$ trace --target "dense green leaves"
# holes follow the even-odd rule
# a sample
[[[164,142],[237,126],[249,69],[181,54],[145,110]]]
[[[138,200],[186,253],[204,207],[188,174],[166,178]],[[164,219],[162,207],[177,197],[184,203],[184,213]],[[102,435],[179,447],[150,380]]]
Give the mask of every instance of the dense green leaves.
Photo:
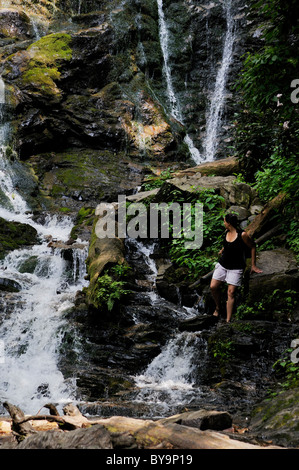
[[[244,58],[243,68],[236,85],[242,100],[242,111],[235,118],[235,141],[236,151],[242,164],[245,177],[249,181],[255,181],[255,172],[261,170],[265,162],[269,160],[278,147],[283,148],[284,157],[288,157],[297,152],[298,144],[298,128],[299,120],[298,105],[291,100],[292,89],[291,85],[294,79],[298,79],[299,65],[298,60],[299,34],[297,1],[292,0],[286,3],[281,0],[268,0],[264,1],[255,1],[249,9],[254,19],[258,15],[259,26],[263,32],[259,50],[248,51]]]
[[[185,240],[182,238],[172,240],[170,246],[169,253],[172,261],[179,266],[183,266],[188,267],[190,279],[205,274],[214,268],[215,262],[217,259],[217,255],[222,243],[222,237],[224,229],[223,224],[224,211],[223,206],[223,198],[215,193],[215,190],[204,190],[194,193],[193,204],[198,203],[203,203],[203,246],[199,249],[186,249],[185,244]],[[194,231],[195,221],[192,215],[192,229]]]

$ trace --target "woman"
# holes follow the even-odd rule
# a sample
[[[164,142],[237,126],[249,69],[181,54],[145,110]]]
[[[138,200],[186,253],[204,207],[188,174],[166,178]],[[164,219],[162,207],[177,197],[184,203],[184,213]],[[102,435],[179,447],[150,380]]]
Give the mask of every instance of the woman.
[[[227,299],[227,317],[226,321],[230,322],[233,310],[235,298],[235,293],[238,286],[241,286],[244,269],[246,265],[246,255],[245,257],[246,244],[251,250],[251,272],[260,273],[263,271],[256,267],[256,246],[247,233],[238,228],[238,220],[236,215],[232,214],[226,214],[224,220],[224,225],[226,230],[224,240],[224,245],[220,253],[221,256],[215,268],[210,286],[213,298],[216,305],[214,315],[218,317],[220,310],[220,301],[221,293],[220,288],[222,283],[225,282],[228,284]]]

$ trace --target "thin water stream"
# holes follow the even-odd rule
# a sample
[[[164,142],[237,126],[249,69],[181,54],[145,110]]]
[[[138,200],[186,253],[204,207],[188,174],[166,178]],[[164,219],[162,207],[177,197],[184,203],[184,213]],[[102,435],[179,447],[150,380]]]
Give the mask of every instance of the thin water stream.
[[[189,149],[190,154],[196,165],[206,161],[214,161],[218,145],[219,130],[221,125],[222,114],[226,98],[226,86],[229,70],[233,57],[233,48],[236,34],[233,16],[232,0],[225,0],[223,4],[223,9],[226,20],[226,31],[223,44],[223,52],[220,66],[216,72],[213,90],[209,99],[208,108],[206,112],[206,136],[203,142],[201,152],[196,148],[191,137],[187,133],[184,140]],[[182,106],[175,91],[173,83],[171,66],[169,58],[169,34],[166,20],[163,8],[163,0],[157,0],[159,17],[159,29],[160,41],[164,62],[164,70],[166,81],[166,89],[170,107],[170,111],[174,118],[184,125],[184,119],[182,111]]]

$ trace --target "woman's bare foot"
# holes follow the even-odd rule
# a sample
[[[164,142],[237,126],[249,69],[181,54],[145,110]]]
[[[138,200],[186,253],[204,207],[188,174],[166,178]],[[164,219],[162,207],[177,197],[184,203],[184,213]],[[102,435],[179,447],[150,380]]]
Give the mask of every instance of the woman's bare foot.
[[[213,316],[214,316],[218,317],[219,315],[219,310],[216,308],[213,314]]]

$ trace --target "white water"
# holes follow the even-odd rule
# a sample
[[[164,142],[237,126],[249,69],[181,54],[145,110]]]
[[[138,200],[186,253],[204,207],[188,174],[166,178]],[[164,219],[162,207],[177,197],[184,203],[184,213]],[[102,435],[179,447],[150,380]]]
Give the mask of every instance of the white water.
[[[27,205],[18,193],[13,181],[13,172],[5,156],[6,134],[1,133],[0,174],[1,188],[6,198],[5,207],[0,207],[0,217],[7,220],[29,224],[36,229],[41,243],[34,246],[13,251],[0,261],[0,277],[17,282],[21,287],[20,292],[11,294],[1,293],[0,298],[1,305],[0,332],[1,355],[0,368],[0,402],[7,401],[20,407],[26,413],[35,413],[47,402],[62,404],[74,399],[75,385],[74,380],[65,380],[58,367],[60,345],[64,334],[67,330],[67,322],[64,315],[74,303],[75,293],[84,286],[85,264],[87,248],[74,250],[74,262],[71,266],[61,255],[61,250],[48,247],[49,236],[62,241],[67,241],[72,227],[72,221],[67,217],[47,216],[44,224],[33,221]],[[0,85],[0,101],[3,92]]]
[[[4,104],[5,102],[5,84],[2,78],[0,76],[0,104]]]
[[[223,108],[225,101],[225,91],[228,73],[233,57],[233,47],[235,39],[234,23],[232,13],[232,0],[226,0],[224,6],[226,14],[226,21],[227,25],[222,58],[221,65],[217,73],[214,91],[211,97],[207,118],[206,135],[203,145],[204,161],[214,161],[215,155],[218,145],[218,141],[217,141],[221,120]]]
[[[201,394],[194,386],[194,371],[196,371],[196,367],[194,359],[198,354],[198,350],[197,345],[201,340],[199,333],[188,333],[184,332],[178,334],[170,339],[165,346],[160,354],[151,362],[143,373],[134,378],[136,385],[140,390],[134,400],[137,403],[145,403],[150,406],[151,412],[154,416],[164,416],[171,412],[180,406],[187,405],[192,399],[195,393],[197,397]],[[171,315],[175,318],[184,320],[185,319],[194,317],[198,312],[195,308],[180,307],[160,297],[156,290],[156,277],[158,272],[155,261],[151,257],[155,248],[155,242],[146,247],[141,241],[131,240],[131,242],[143,257],[143,262],[148,267],[149,273],[146,277],[152,285],[152,290],[143,294],[150,299],[152,305],[156,307],[168,308]],[[134,318],[135,322],[138,323],[140,319]]]
[[[0,339],[4,345],[4,362],[1,366],[0,385],[0,401],[8,401],[19,406],[27,413],[35,413],[48,401],[61,404],[72,400],[76,384],[65,380],[58,368],[59,349],[63,334],[67,328],[67,323],[64,314],[73,305],[76,291],[82,289],[84,282],[86,250],[78,250],[75,254],[76,261],[69,273],[67,264],[61,255],[60,250],[54,250],[45,242],[40,245],[13,251],[0,263],[0,270],[1,276],[15,281],[21,285],[21,293],[13,294],[14,300],[12,311],[4,306],[3,311],[4,320],[0,327]],[[46,225],[40,226],[39,234],[41,237],[46,233],[63,240],[67,239],[72,226],[70,220],[58,221],[49,217]],[[28,263],[34,267],[28,269]],[[37,229],[37,224],[31,224]]]
[[[232,0],[225,0],[223,7],[225,11],[227,28],[225,37],[221,64],[217,73],[214,90],[211,96],[207,114],[206,133],[206,137],[203,143],[203,149],[202,153],[196,148],[190,136],[186,134],[185,142],[188,146],[191,156],[195,163],[199,164],[205,161],[213,161],[218,145],[218,136],[225,99],[225,90],[229,68],[231,64],[233,56],[233,47],[235,39],[234,24],[232,13]],[[169,61],[169,37],[163,9],[163,0],[157,0],[158,6],[160,33],[160,41],[164,62],[164,66],[167,88],[167,93],[169,100],[172,115],[180,122],[184,124],[180,105],[173,86]]]
[[[183,332],[179,334],[170,340],[159,355],[151,362],[143,374],[135,377],[136,384],[140,391],[135,399],[136,402],[146,403],[151,406],[152,411],[155,416],[163,416],[180,406],[188,405],[194,395],[194,378],[193,374],[196,369],[194,358],[198,354],[196,345],[200,338],[196,334]],[[196,388],[197,399],[200,393]]]
[[[171,112],[175,119],[179,121],[183,125],[183,116],[181,111],[181,107],[176,95],[173,85],[172,81],[171,70],[169,63],[169,37],[163,9],[163,0],[157,0],[158,7],[159,21],[159,28],[160,42],[163,55],[164,65],[164,70],[166,79],[167,91],[170,107]],[[195,146],[190,136],[186,135],[185,139],[184,139],[189,149],[190,154],[193,160],[198,164],[202,160],[200,154],[198,150]]]

